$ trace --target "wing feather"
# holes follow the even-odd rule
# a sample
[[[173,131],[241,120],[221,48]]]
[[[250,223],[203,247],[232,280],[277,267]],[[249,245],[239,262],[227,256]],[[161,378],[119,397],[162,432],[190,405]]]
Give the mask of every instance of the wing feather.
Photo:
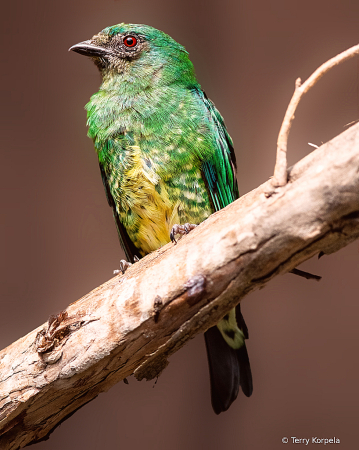
[[[109,185],[106,172],[103,166],[100,161],[100,168],[102,180],[105,190],[106,195],[108,202],[112,209],[119,237],[120,243],[126,255],[127,260],[132,263],[134,262],[134,257],[141,258],[141,256],[133,243],[129,237],[127,232],[125,228],[121,222],[118,214],[116,208],[115,202],[112,196]]]
[[[211,158],[202,162],[202,174],[211,198],[215,211],[223,208],[238,198],[239,196],[236,173],[236,159],[232,140],[227,132],[223,118],[213,103],[206,95],[203,91],[197,91],[198,95],[202,101],[207,113],[215,143],[215,151]]]

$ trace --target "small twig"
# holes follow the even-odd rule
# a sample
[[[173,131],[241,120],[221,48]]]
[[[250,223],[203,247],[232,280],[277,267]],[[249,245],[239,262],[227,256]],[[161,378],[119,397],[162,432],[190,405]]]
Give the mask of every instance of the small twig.
[[[295,83],[295,91],[289,104],[278,136],[277,145],[277,150],[276,163],[272,183],[273,187],[277,187],[284,186],[287,182],[287,144],[289,133],[296,109],[302,97],[310,88],[314,86],[319,79],[328,71],[335,66],[359,53],[359,44],[350,48],[322,64],[302,85],[299,77]]]
[[[300,270],[296,268],[295,268],[290,271],[290,273],[309,279],[319,281],[320,281],[322,277],[317,275],[312,274],[308,272]]]

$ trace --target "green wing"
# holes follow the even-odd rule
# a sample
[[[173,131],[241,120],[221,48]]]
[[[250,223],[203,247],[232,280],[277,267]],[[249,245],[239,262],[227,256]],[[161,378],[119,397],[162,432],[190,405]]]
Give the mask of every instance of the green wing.
[[[213,204],[214,210],[217,211],[228,205],[239,197],[239,193],[236,176],[236,160],[232,141],[227,131],[222,117],[211,100],[206,95],[203,91],[198,90],[197,93],[201,99],[207,111],[214,142],[215,150],[214,154],[210,160],[207,160],[202,163],[202,174],[204,179]]]
[[[115,202],[112,196],[108,182],[107,175],[101,161],[99,165],[100,167],[101,175],[106,195],[108,202],[112,209],[117,229],[120,242],[123,249],[129,262],[133,263],[135,257],[140,258],[141,256],[138,250],[133,243],[129,237],[127,233],[125,228],[121,222],[118,214],[116,209]]]

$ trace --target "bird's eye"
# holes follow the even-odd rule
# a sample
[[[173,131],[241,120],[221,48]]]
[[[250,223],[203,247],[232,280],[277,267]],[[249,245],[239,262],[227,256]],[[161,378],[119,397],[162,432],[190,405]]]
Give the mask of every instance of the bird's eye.
[[[128,36],[124,38],[123,42],[126,47],[134,47],[137,43],[137,39],[133,36]]]

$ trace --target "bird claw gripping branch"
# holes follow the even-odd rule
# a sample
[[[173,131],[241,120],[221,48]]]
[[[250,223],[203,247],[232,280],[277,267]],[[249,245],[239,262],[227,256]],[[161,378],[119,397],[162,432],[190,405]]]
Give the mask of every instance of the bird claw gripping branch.
[[[116,275],[120,273],[125,274],[126,270],[135,263],[139,261],[139,259],[135,254],[134,258],[134,262],[132,263],[123,259],[121,261],[120,259],[119,269],[115,269],[113,272],[114,275]]]
[[[172,228],[170,234],[170,238],[172,243],[177,244],[177,241],[175,237],[177,235],[182,235],[180,236],[187,234],[195,228],[198,226],[195,224],[185,223],[187,224],[181,225],[175,224]]]

